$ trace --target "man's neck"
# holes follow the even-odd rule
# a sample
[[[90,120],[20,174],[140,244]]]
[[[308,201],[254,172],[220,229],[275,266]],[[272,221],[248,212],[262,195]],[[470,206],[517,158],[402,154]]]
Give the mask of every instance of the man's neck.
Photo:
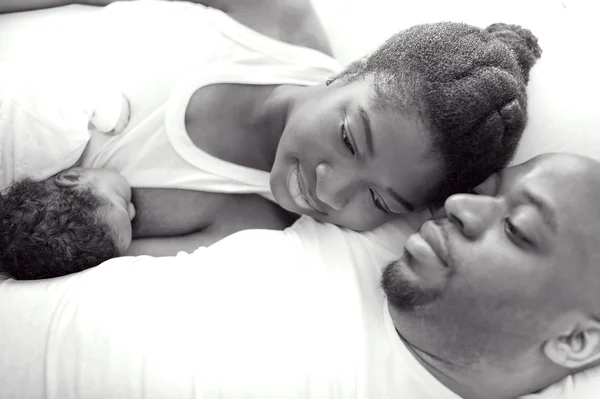
[[[434,342],[436,331],[443,335],[443,329],[421,324],[415,325],[412,320],[402,318],[392,312],[393,318],[399,337],[408,349],[427,371],[450,390],[463,399],[497,398],[501,399],[518,397],[535,392],[548,386],[565,376],[563,375],[549,375],[545,378],[541,378],[540,370],[536,366],[524,367],[520,365],[497,367],[481,358],[476,364],[461,364],[459,359],[454,359],[448,355],[442,355],[431,349],[437,347]],[[428,334],[423,334],[424,329],[435,332]],[[441,338],[438,342],[445,342]],[[451,351],[444,351],[444,353],[451,353]]]
[[[406,346],[412,354],[427,371],[450,390],[463,399],[490,398],[497,398],[488,390],[474,386],[468,382],[464,372],[459,372],[452,367],[444,360],[421,350],[406,340],[402,338]],[[482,382],[479,380],[475,382],[479,385]]]

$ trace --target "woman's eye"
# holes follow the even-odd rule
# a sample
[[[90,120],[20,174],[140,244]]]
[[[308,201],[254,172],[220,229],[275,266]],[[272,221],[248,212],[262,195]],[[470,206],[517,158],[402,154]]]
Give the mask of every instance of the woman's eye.
[[[380,210],[387,213],[389,212],[386,208],[382,201],[379,198],[375,192],[371,189],[369,189],[370,194],[373,202],[376,207]]]
[[[508,234],[511,239],[517,241],[518,244],[531,244],[531,242],[528,238],[524,236],[520,230],[512,223],[508,217],[504,219],[505,230],[507,234]]]
[[[341,126],[341,138],[345,147],[350,151],[352,155],[355,155],[355,151],[353,146],[348,136],[346,128],[344,122]]]

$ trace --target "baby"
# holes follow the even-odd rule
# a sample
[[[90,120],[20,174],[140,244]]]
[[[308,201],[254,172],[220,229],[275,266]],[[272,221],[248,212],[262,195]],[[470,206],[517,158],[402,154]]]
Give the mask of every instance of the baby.
[[[132,236],[131,221],[135,215],[135,209],[131,202],[131,189],[125,178],[115,171],[107,169],[87,169],[75,167],[64,171],[45,180],[37,181],[28,178],[12,183],[0,197],[0,270],[17,279],[36,279],[60,276],[90,268],[108,259],[122,255],[130,245]]]

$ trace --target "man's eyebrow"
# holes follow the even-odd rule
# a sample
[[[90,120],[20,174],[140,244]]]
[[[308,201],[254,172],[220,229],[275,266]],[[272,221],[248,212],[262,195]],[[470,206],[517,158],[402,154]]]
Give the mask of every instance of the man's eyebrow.
[[[554,209],[548,205],[548,203],[541,197],[532,192],[528,190],[524,190],[523,193],[524,197],[531,203],[537,207],[540,211],[544,220],[544,223],[551,229],[554,234],[557,230],[556,213]]]
[[[359,105],[357,105],[358,112],[362,121],[365,135],[365,139],[367,151],[369,156],[372,157],[374,152],[373,139],[371,124],[370,118],[367,112]]]
[[[409,212],[411,212],[415,210],[415,206],[407,200],[402,196],[396,192],[391,188],[388,188],[387,191],[390,196],[391,196],[399,203]]]

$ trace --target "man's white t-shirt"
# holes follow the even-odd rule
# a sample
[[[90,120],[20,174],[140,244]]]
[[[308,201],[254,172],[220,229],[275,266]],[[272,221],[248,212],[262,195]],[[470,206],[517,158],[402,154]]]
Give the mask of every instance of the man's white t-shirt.
[[[421,366],[404,345],[395,331],[379,281],[382,267],[398,256],[377,243],[370,234],[359,234],[304,217],[286,231],[250,230],[237,233],[208,248],[201,248],[194,253],[161,258],[143,256],[115,259],[82,273],[52,280],[27,282],[8,280],[0,283],[0,377],[2,381],[2,398],[179,398],[384,398],[431,399],[458,398]]]

